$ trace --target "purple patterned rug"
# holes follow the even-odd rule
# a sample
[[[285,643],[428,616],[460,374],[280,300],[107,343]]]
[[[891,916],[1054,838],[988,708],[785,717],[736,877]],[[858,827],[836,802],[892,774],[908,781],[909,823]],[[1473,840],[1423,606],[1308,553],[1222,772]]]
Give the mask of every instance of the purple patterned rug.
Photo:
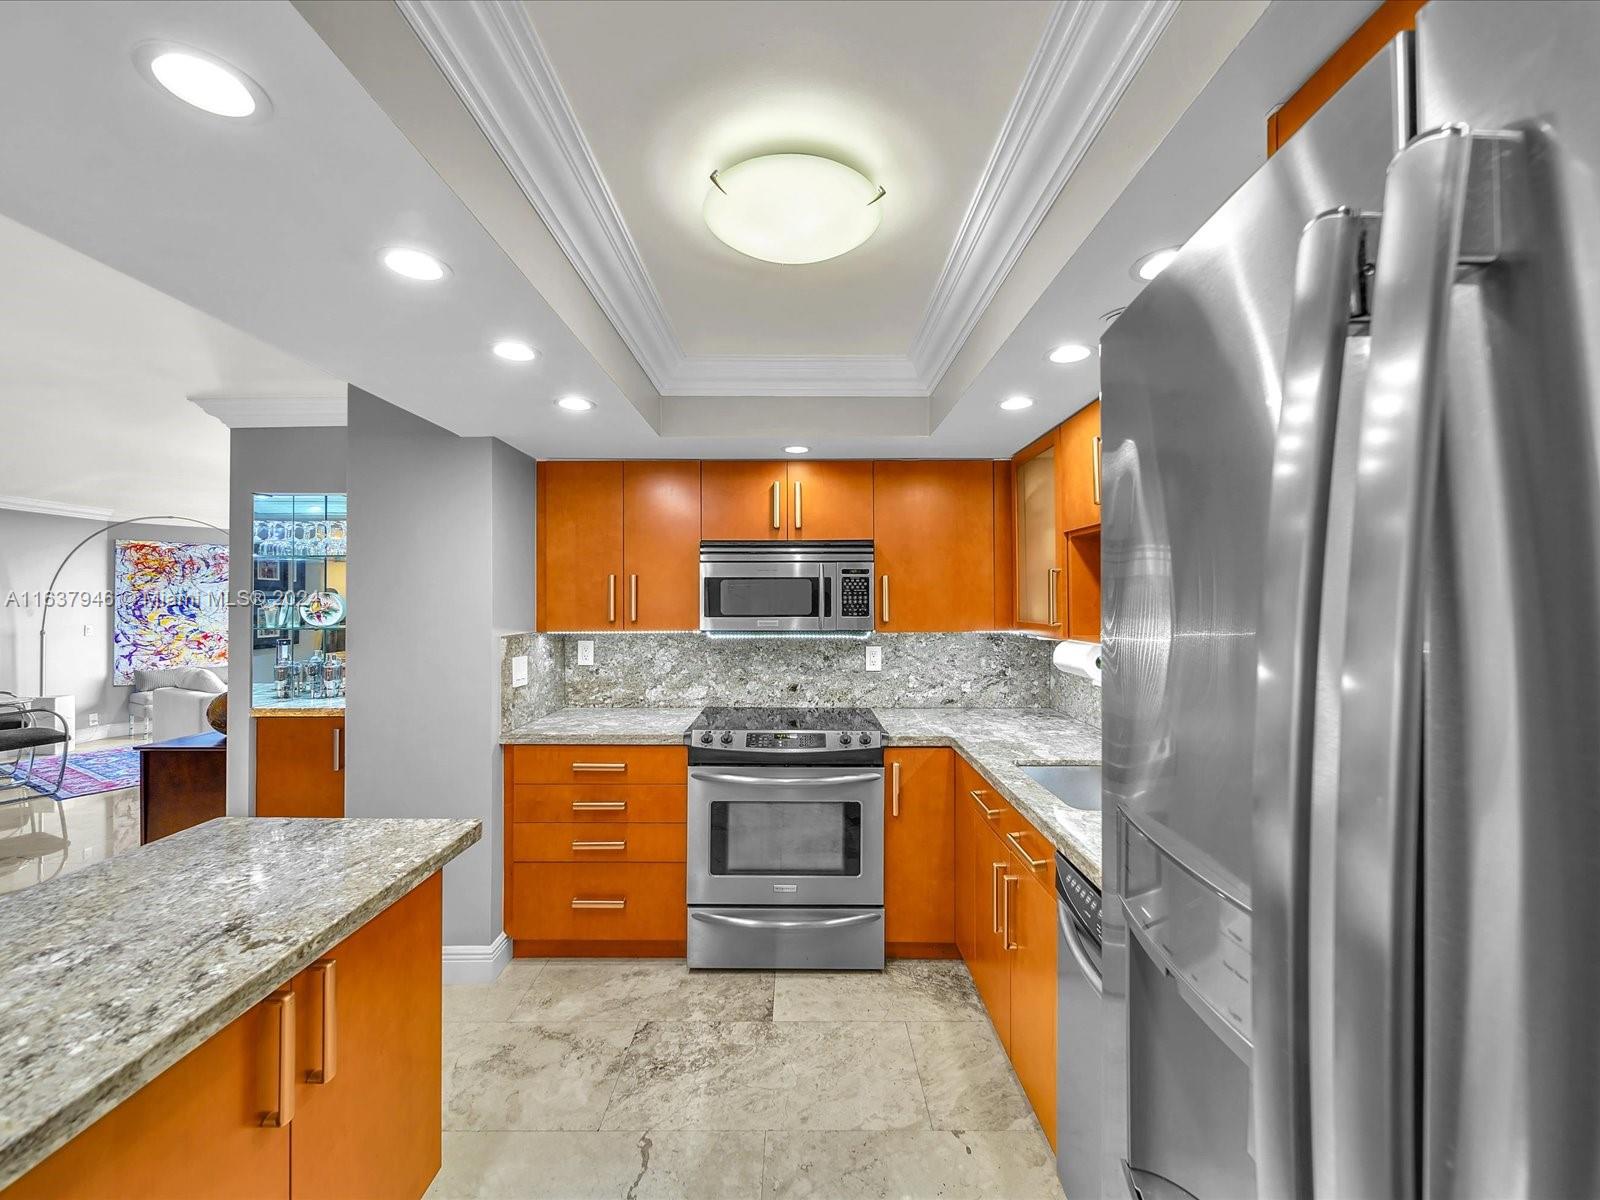
[[[139,755],[135,747],[126,746],[97,750],[75,751],[69,755],[60,794],[61,798],[71,798],[138,786],[140,770]],[[32,773],[33,789],[47,795],[59,768],[58,756],[41,757],[36,762]]]

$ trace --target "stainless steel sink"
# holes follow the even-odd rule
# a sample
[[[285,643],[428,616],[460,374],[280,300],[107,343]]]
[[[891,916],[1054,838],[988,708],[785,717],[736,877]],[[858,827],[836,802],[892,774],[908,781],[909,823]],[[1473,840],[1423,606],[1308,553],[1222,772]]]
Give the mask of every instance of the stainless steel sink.
[[[1074,808],[1089,811],[1099,811],[1101,807],[1101,770],[1099,766],[1087,765],[1024,765],[1021,769],[1063,802]]]

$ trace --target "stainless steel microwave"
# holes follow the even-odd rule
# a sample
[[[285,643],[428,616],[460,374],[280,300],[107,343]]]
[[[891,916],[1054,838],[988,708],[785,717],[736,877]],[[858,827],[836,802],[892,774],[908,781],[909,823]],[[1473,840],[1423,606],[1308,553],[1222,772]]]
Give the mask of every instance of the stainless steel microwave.
[[[871,631],[874,627],[873,542],[863,541],[774,542],[708,541],[701,544],[700,630],[711,632],[784,632]]]

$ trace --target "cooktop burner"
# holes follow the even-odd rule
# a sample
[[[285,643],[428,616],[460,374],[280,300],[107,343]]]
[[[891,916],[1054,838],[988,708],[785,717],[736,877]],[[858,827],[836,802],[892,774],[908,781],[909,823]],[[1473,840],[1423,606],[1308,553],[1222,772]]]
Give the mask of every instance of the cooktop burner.
[[[862,708],[739,707],[706,707],[689,727],[691,733],[703,730],[758,731],[838,731],[883,733],[882,727],[871,710]]]

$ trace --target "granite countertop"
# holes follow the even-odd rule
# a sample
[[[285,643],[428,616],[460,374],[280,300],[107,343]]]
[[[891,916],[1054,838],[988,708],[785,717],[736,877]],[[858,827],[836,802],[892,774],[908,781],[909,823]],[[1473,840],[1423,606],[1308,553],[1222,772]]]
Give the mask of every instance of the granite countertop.
[[[951,708],[929,709],[873,709],[894,746],[951,746],[958,751],[1061,852],[1097,886],[1101,883],[1101,814],[1069,807],[1020,769],[1027,764],[1099,764],[1102,755],[1099,731],[1054,710]],[[678,744],[699,710],[679,708],[566,708],[503,735],[505,744],[621,743],[640,744]]]
[[[2,1189],[482,837],[476,820],[222,818],[213,820],[37,886],[0,898],[0,1165]]]

